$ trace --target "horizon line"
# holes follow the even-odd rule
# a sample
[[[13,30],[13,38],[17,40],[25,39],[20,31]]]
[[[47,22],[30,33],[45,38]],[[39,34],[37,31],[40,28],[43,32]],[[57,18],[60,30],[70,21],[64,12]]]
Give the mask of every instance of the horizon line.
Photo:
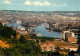
[[[3,11],[27,11],[27,10],[7,10],[7,9],[0,9],[0,11],[3,10]],[[37,10],[37,12],[49,12],[49,11],[39,11]],[[65,10],[65,12],[69,12]],[[56,11],[56,12],[60,12],[60,11]],[[73,11],[70,11],[70,12],[73,12]],[[30,10],[29,12],[31,12]],[[33,11],[34,13],[35,11]],[[55,12],[54,10],[53,12]],[[52,11],[52,10],[51,10]],[[77,11],[76,12],[77,12]]]

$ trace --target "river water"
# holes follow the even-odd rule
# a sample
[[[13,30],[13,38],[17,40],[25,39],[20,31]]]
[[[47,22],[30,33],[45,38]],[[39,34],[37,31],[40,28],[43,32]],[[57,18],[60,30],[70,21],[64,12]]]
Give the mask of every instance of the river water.
[[[41,24],[41,25],[35,28],[35,33],[37,34],[41,34],[41,36],[50,37],[57,38],[61,38],[61,33],[60,32],[50,31],[45,28],[47,25],[48,24]],[[77,37],[77,35],[74,36]]]
[[[62,33],[53,31],[47,30],[45,27],[48,25],[46,24],[41,24],[41,25],[36,27],[35,30],[36,35],[37,34],[41,34],[41,36],[50,37],[57,38],[61,38],[61,34]],[[20,26],[20,28],[24,27],[20,24],[22,23],[12,23],[10,24],[6,24],[6,26],[10,26],[15,28],[19,28]],[[77,35],[74,36],[77,37]]]

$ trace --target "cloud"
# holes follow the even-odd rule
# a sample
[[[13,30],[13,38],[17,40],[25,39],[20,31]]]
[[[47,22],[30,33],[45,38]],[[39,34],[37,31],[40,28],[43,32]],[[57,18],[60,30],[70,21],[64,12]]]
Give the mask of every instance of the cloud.
[[[38,1],[37,2],[33,2],[34,5],[37,6],[43,6],[43,3],[42,3]]]
[[[11,4],[11,2],[7,0],[6,0],[2,3],[5,4]]]
[[[50,2],[46,1],[43,2],[43,3],[39,1],[37,1],[32,3],[36,6],[47,6],[51,5]]]
[[[51,5],[50,2],[46,1],[44,1],[44,5]]]
[[[32,5],[32,3],[28,0],[23,4],[28,5]]]
[[[68,5],[64,3],[65,4],[53,4],[53,7],[64,7]]]
[[[7,0],[2,0],[4,1],[0,2],[0,4],[13,4],[11,2]]]

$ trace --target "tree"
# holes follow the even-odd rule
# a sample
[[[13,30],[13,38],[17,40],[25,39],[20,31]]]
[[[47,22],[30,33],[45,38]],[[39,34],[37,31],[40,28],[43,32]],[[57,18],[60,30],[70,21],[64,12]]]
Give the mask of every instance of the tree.
[[[67,54],[70,56],[74,56],[75,52],[76,51],[71,51]]]
[[[56,47],[56,50],[59,51],[61,50],[60,47]]]
[[[60,54],[57,50],[56,52],[50,52],[49,51],[48,56],[60,56]]]
[[[1,22],[0,23],[0,31],[3,27],[3,26]]]
[[[48,56],[52,56],[53,52],[51,51],[49,51],[48,54]]]
[[[46,42],[46,40],[44,39],[42,39],[41,42]]]
[[[79,44],[77,52],[80,54],[80,26],[79,29],[78,34],[79,32],[78,37],[78,44]]]
[[[37,44],[39,43],[39,40],[36,40]]]
[[[25,49],[25,53],[29,55],[31,53],[31,49]]]
[[[72,25],[70,24],[68,24],[69,29],[71,29]]]
[[[10,38],[12,34],[13,36],[15,32],[12,27],[5,27],[1,29],[0,34],[2,36],[9,38]]]
[[[20,43],[26,43],[27,40],[26,40],[24,36],[21,36],[20,41]]]

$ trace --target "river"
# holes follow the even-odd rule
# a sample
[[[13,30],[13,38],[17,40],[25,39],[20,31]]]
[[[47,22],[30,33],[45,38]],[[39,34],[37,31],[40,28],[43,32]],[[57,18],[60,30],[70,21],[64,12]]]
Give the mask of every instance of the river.
[[[50,37],[57,38],[61,38],[61,33],[60,32],[50,31],[45,28],[47,24],[41,24],[41,25],[35,28],[35,33],[37,34],[41,34],[41,36]],[[77,37],[77,35],[74,36]]]
[[[41,24],[41,25],[36,27],[35,30],[36,35],[37,34],[41,34],[41,36],[50,37],[57,38],[61,38],[61,34],[62,33],[53,31],[47,30],[45,27],[48,25],[46,24]],[[20,24],[22,23],[12,23],[10,24],[6,24],[6,26],[11,26],[15,28],[20,28],[18,27],[22,28],[24,27]],[[74,36],[77,37],[77,35]]]

